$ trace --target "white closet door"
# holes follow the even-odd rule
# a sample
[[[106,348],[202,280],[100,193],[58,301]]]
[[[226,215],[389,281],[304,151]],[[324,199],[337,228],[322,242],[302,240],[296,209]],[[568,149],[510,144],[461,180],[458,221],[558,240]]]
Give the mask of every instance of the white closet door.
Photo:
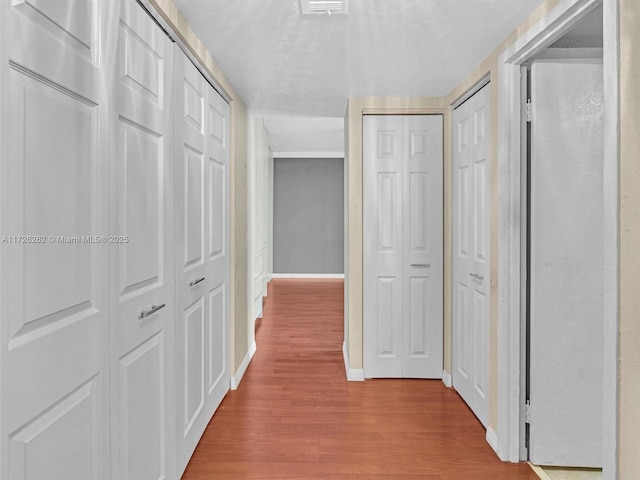
[[[403,275],[402,186],[404,146],[403,118],[398,116],[364,116],[363,121],[363,273],[363,329],[364,369],[366,378],[383,377],[402,377],[403,349],[403,293],[402,289]]]
[[[111,442],[113,459],[112,478],[126,479],[175,477],[175,436],[174,333],[175,311],[174,258],[174,78],[171,41],[136,2],[123,0],[119,4],[117,43],[114,47],[115,63],[112,73],[111,126],[110,229],[115,238],[125,240],[111,245],[110,255],[111,275],[111,331],[112,353],[111,371],[112,405]]]
[[[364,248],[364,365],[366,377],[395,377],[440,378],[442,371],[442,116],[365,116],[363,122]]]
[[[176,113],[176,287],[177,319],[176,344],[178,425],[177,429],[178,457],[178,473],[182,473],[211,417],[229,388],[228,345],[228,276],[229,272],[228,233],[229,106],[207,82],[186,56],[176,46]]]
[[[206,170],[207,162],[205,132],[205,122],[206,92],[204,79],[187,57],[176,47],[176,151],[175,180],[176,200],[175,204],[176,290],[176,360],[178,473],[183,471],[210,418],[205,385],[206,353],[205,339],[206,319],[210,316],[207,293],[210,289],[211,279],[207,279],[207,264],[205,251],[208,229],[208,205],[209,193],[206,187]]]
[[[490,108],[490,85],[487,85],[453,112],[453,258],[452,299],[453,334],[452,339],[452,377],[453,385],[481,422],[486,426],[488,411],[488,380],[490,264],[489,260],[490,225],[489,208],[490,168],[489,162],[491,129]]]
[[[230,105],[208,84],[208,91],[205,116],[207,150],[207,162],[205,186],[209,196],[207,242],[205,246],[205,253],[207,260],[207,277],[210,281],[207,299],[209,310],[206,329],[206,391],[211,412],[218,407],[230,387],[230,372],[229,368],[230,348],[229,328],[230,324],[230,235],[229,231],[230,215],[230,121],[231,110]]]
[[[531,410],[530,433],[530,458],[535,464],[598,467],[602,464],[602,400],[603,366],[602,350],[603,308],[603,196],[602,187],[603,155],[603,69],[601,60],[536,61],[531,71],[533,117],[531,127],[531,207],[530,394]]]
[[[1,368],[0,477],[14,479],[109,478],[108,245],[97,240],[108,234],[108,130],[107,64],[103,41],[109,21],[108,2],[32,1],[2,3],[0,17],[3,32],[2,59],[2,113],[3,117],[0,199],[0,273],[0,362]]]
[[[403,357],[402,377],[414,378],[441,378],[443,357],[443,161],[443,130],[442,117],[437,115],[427,116],[410,115],[404,117],[404,122],[403,201],[402,221],[403,227]]]

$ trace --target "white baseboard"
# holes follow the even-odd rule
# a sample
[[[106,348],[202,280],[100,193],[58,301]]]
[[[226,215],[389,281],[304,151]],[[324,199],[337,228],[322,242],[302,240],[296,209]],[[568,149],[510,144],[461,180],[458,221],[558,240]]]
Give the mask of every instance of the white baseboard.
[[[497,455],[498,452],[498,439],[496,434],[491,428],[487,427],[486,434],[486,440],[487,442],[492,448]]]
[[[331,279],[343,279],[345,274],[302,274],[274,273],[272,276],[273,279],[287,279],[285,278],[292,279],[322,279],[326,278]]]
[[[442,375],[442,380],[445,386],[449,388],[453,387],[452,386],[452,379],[451,374],[447,373],[444,369]]]
[[[251,345],[248,351],[238,369],[235,375],[231,377],[231,384],[230,386],[231,390],[237,390],[238,387],[252,359],[255,354],[257,349],[255,340]]]
[[[364,369],[351,369],[349,365],[348,355],[347,352],[346,345],[343,341],[343,355],[346,374],[348,381],[365,381],[364,374]]]

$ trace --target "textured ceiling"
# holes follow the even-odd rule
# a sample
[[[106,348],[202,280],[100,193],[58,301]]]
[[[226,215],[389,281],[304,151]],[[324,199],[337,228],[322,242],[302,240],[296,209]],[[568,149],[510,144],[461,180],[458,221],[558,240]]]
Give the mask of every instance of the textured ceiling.
[[[174,0],[179,9],[216,60],[235,89],[255,115],[265,117],[324,117],[343,118],[348,96],[444,96],[526,18],[543,0],[351,0],[349,15],[300,16],[299,0]],[[285,145],[273,145],[274,150],[296,150]],[[286,132],[269,131],[272,135],[284,139]]]

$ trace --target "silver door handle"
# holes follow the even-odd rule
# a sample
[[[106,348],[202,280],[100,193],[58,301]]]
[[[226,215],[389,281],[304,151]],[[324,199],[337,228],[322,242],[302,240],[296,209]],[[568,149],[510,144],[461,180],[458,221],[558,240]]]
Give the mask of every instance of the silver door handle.
[[[201,282],[205,280],[205,277],[204,277],[197,279],[190,282],[189,285],[189,286],[193,286],[196,285]]]
[[[166,306],[164,303],[160,305],[153,305],[152,304],[151,309],[145,311],[141,311],[139,318],[141,319],[149,316],[158,311]]]
[[[470,273],[470,276],[478,280],[483,280],[484,277],[483,276],[478,274]]]
[[[416,267],[427,268],[431,266],[430,264],[411,264],[411,267]]]

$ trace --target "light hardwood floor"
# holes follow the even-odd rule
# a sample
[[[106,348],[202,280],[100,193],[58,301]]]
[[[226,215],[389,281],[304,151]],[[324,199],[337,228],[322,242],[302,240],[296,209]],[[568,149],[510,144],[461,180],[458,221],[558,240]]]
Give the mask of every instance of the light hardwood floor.
[[[525,464],[501,463],[486,441],[484,429],[454,390],[446,388],[440,380],[372,380],[361,382],[346,382],[342,352],[343,330],[343,280],[292,280],[278,279],[271,282],[262,320],[258,321],[256,334],[257,352],[237,391],[229,393],[212,419],[183,476],[185,480],[214,479],[420,479],[447,480],[537,480],[537,475]]]

